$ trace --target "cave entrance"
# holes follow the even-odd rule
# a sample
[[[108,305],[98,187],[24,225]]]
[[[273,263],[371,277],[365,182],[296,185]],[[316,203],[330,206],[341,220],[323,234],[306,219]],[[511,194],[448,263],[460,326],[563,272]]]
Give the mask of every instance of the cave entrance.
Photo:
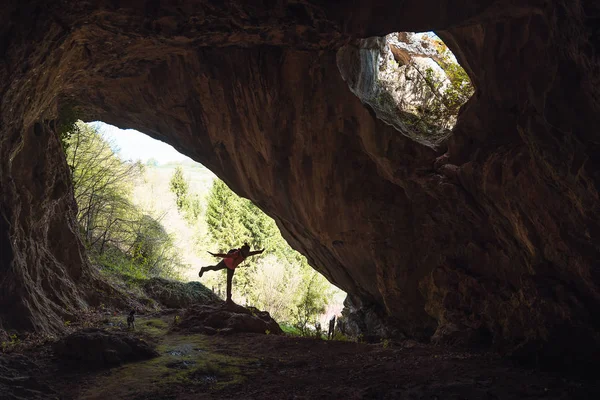
[[[204,166],[181,154],[169,145],[134,130],[125,130],[100,122],[89,123],[77,122],[64,144],[68,164],[72,172],[75,196],[78,207],[78,224],[92,262],[102,273],[128,281],[143,280],[157,277],[187,281],[199,281],[224,300],[226,293],[226,271],[208,272],[199,278],[200,267],[217,264],[219,260],[207,252],[223,253],[247,243],[254,249],[267,248],[266,254],[248,258],[235,272],[233,285],[233,299],[237,304],[250,305],[268,311],[277,321],[308,330],[319,322],[323,326],[334,315],[340,314],[346,294],[334,286],[308,264],[306,258],[291,248],[283,238],[275,222],[250,201],[238,196],[222,181]]]
[[[456,123],[460,109],[474,93],[474,88],[467,74],[451,51],[438,36],[433,33],[394,32],[383,37],[376,37],[358,41],[358,45],[343,47],[338,54],[338,66],[344,79],[348,84],[352,92],[373,109],[378,118],[393,126],[402,133],[426,145],[435,146],[445,141]]]

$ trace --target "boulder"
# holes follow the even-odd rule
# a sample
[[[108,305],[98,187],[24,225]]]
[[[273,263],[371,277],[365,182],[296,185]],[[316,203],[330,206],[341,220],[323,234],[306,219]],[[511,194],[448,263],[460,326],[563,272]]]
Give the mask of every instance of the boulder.
[[[53,347],[56,356],[78,366],[95,368],[100,367],[109,367],[118,365],[127,362],[147,359],[158,356],[158,353],[144,340],[120,333],[110,332],[101,329],[91,328],[87,328],[73,333],[55,343]]]
[[[155,300],[164,307],[171,308],[186,308],[193,304],[202,304],[220,302],[220,298],[199,282],[182,282],[158,278],[151,278],[143,284],[144,290],[149,297]]]
[[[223,303],[212,305],[199,305],[189,308],[185,313],[181,321],[178,325],[178,329],[190,332],[197,332],[211,335],[216,334],[249,333],[276,334],[282,334],[283,332],[275,320],[271,318],[268,312],[261,311],[253,307],[245,307],[231,303]]]

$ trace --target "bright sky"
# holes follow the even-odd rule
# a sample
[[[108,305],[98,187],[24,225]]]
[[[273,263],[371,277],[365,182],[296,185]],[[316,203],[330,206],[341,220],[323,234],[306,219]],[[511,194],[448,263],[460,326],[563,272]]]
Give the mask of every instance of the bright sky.
[[[145,163],[149,159],[153,158],[160,164],[164,164],[169,162],[188,161],[192,161],[190,158],[177,152],[173,147],[163,142],[154,139],[138,131],[130,129],[123,130],[111,125],[96,121],[91,123],[96,125],[103,136],[115,144],[118,149],[119,156],[124,160],[140,160]]]

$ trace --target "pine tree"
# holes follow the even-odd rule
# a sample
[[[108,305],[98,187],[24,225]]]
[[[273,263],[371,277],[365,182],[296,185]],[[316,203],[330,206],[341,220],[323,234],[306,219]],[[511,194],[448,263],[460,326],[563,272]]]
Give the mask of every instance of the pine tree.
[[[218,179],[215,179],[209,193],[206,211],[206,218],[210,234],[219,248],[219,251],[227,251],[233,248],[238,248],[250,239],[248,232],[241,219],[243,206],[242,199],[229,189],[225,183]]]
[[[264,257],[256,256],[245,263],[245,267],[239,268],[234,276],[235,291],[244,297],[252,304],[268,310],[282,320],[292,320],[306,334],[309,327],[323,311],[333,295],[329,282],[309,265],[305,257],[292,249],[282,237],[275,222],[250,201],[239,197],[221,181],[216,178],[209,194],[206,212],[206,219],[211,236],[222,252],[234,248],[239,248],[245,241],[253,248],[266,248],[267,252]]]
[[[189,186],[183,175],[183,170],[179,165],[175,171],[170,181],[170,190],[175,194],[176,198],[176,202],[178,210],[181,211],[186,207],[187,201]]]

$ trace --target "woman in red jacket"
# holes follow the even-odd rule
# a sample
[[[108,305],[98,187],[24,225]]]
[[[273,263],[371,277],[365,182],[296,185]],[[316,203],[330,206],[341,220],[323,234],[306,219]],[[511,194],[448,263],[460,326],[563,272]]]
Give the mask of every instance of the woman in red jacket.
[[[240,249],[235,249],[231,250],[226,254],[217,253],[217,254],[209,252],[212,256],[224,258],[217,265],[202,267],[199,272],[199,277],[202,277],[204,272],[209,271],[218,271],[227,268],[227,302],[232,302],[231,298],[232,280],[234,273],[236,267],[243,262],[246,258],[254,255],[263,253],[265,249],[254,251],[250,251],[250,247],[248,244],[244,244]]]

